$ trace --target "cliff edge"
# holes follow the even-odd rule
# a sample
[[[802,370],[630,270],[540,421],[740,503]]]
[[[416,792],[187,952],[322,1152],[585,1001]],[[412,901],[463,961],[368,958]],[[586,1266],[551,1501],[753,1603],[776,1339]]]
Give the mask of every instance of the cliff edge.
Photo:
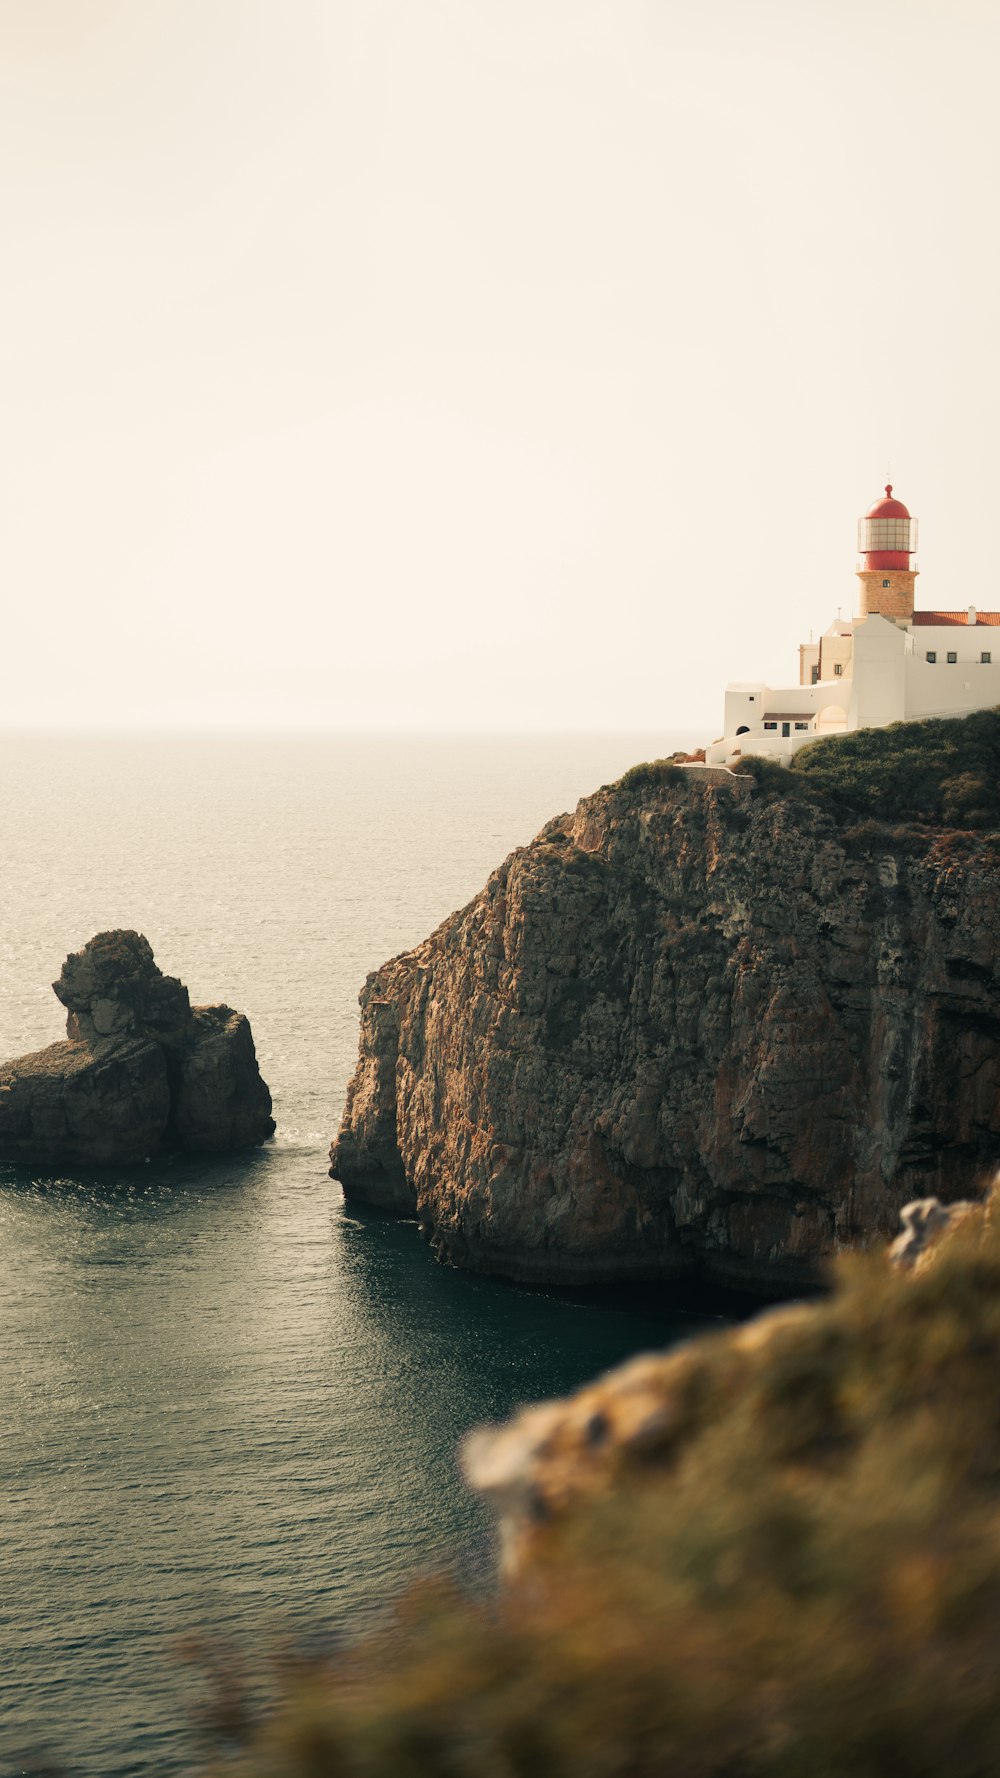
[[[102,932],[66,960],[53,990],[67,1010],[67,1040],[0,1065],[0,1159],[46,1165],[127,1164],[171,1148],[216,1153],[258,1145],[274,1132],[270,1094],[259,1073],[250,1026],[244,1015],[226,1006],[192,1007],[184,984],[160,972],[147,939],[132,930]]]
[[[908,1199],[978,1194],[1000,1155],[1000,992],[996,978],[1000,837],[859,819],[807,779],[775,769],[745,775],[662,764],[639,767],[548,825],[493,873],[482,893],[419,946],[375,971],[364,986],[359,1059],[330,1163],[347,1196],[418,1218],[443,1259],[525,1280],[566,1282],[700,1276],[774,1293],[806,1283],[831,1251],[887,1237]]]

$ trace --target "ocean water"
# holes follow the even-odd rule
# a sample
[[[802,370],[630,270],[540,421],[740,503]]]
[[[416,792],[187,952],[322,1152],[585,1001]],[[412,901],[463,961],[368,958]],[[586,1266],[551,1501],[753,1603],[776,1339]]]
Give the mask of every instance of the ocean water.
[[[178,1638],[195,1630],[250,1651],[290,1637],[312,1644],[365,1625],[412,1574],[451,1567],[473,1588],[490,1585],[489,1519],[460,1483],[453,1454],[463,1432],[526,1401],[567,1390],[631,1352],[688,1337],[709,1319],[650,1296],[567,1297],[450,1272],[436,1265],[415,1227],[347,1210],[325,1167],[357,1049],[357,993],[369,969],[422,937],[480,887],[490,869],[548,818],[641,758],[662,755],[685,738],[666,734],[538,739],[10,737],[0,740],[0,1056],[16,1055],[62,1036],[63,1016],[50,987],[65,955],[103,927],[135,926],[149,936],[162,969],[182,976],[197,1003],[224,1000],[248,1012],[278,1125],[277,1139],[257,1153],[219,1163],[157,1162],[118,1175],[47,1178],[0,1168],[0,1651],[0,1772],[21,1772],[45,1757],[65,1771],[109,1778],[190,1771],[201,1745],[190,1720],[192,1681],[174,1654]]]

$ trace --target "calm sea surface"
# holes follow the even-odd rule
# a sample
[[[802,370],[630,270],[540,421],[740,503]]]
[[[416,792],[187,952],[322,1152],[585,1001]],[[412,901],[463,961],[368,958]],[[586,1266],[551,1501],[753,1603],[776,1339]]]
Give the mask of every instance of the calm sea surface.
[[[177,1637],[199,1626],[237,1642],[324,1637],[367,1621],[413,1572],[450,1566],[481,1587],[489,1574],[489,1525],[456,1476],[453,1450],[462,1432],[527,1400],[564,1391],[632,1351],[686,1337],[701,1325],[664,1302],[567,1299],[447,1271],[435,1265],[415,1228],[346,1211],[325,1163],[356,1053],[358,991],[369,969],[419,939],[478,890],[491,868],[549,818],[641,758],[662,755],[684,737],[648,736],[525,739],[297,738],[0,739],[0,1056],[17,1054],[63,1035],[62,1013],[49,987],[66,953],[103,928],[132,925],[149,936],[162,969],[185,980],[195,1001],[225,1000],[249,1014],[279,1129],[260,1153],[223,1164],[156,1163],[119,1176],[46,1179],[0,1169],[0,1494],[0,1772],[18,1772],[43,1753],[69,1771],[111,1777],[187,1770],[199,1748],[187,1718],[190,1682],[170,1652]]]

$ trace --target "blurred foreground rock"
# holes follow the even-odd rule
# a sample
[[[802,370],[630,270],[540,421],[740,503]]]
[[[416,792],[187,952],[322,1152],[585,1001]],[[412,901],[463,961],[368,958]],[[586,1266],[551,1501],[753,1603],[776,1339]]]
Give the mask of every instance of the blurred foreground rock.
[[[959,1222],[976,1211],[976,1205],[969,1200],[962,1200],[946,1205],[935,1197],[913,1201],[902,1208],[901,1215],[902,1231],[890,1248],[890,1257],[894,1263],[905,1268],[911,1268],[923,1265],[938,1239],[947,1229],[957,1227]]]
[[[97,934],[80,952],[68,956],[53,990],[67,1010],[67,1040],[0,1065],[0,1159],[49,1166],[128,1164],[174,1148],[212,1153],[255,1146],[274,1134],[270,1094],[259,1074],[251,1031],[245,1016],[225,1006],[192,1007],[184,984],[160,972],[146,937],[124,930]]]
[[[1000,1769],[1000,1443],[996,1380],[1000,1363],[1000,1200],[978,1206],[908,1206],[922,1243],[918,1264],[893,1263],[884,1251],[841,1256],[828,1298],[766,1312],[750,1323],[631,1361],[567,1399],[531,1408],[465,1442],[465,1473],[500,1515],[506,1562],[498,1597],[476,1603],[446,1589],[413,1589],[384,1633],[286,1678],[276,1708],[252,1724],[243,1756],[216,1767],[219,1778],[585,1778],[986,1778]]]

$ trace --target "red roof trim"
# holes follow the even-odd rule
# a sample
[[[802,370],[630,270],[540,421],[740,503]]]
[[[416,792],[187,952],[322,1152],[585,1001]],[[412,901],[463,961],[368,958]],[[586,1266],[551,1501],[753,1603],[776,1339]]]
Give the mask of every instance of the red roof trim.
[[[1000,627],[1000,612],[977,611],[975,626],[969,626],[967,609],[959,611],[914,611],[912,619],[914,626],[963,627]]]

